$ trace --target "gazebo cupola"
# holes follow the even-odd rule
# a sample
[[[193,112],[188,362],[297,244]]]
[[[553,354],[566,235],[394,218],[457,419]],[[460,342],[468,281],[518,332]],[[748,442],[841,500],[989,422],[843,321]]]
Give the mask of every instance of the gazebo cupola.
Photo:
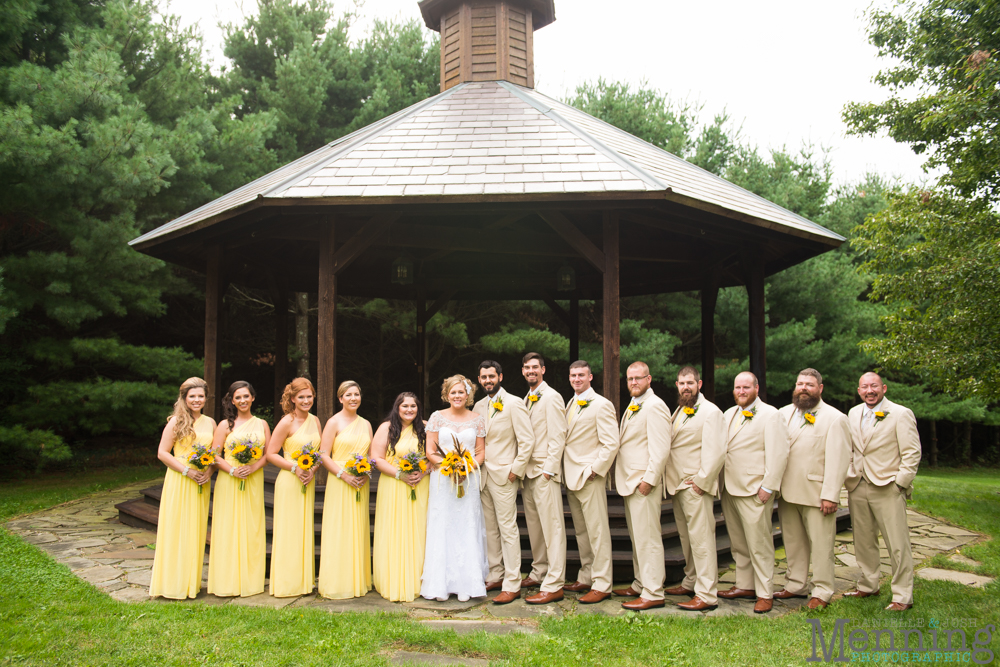
[[[529,88],[534,88],[533,31],[555,21],[554,0],[423,0],[419,4],[422,15],[428,28],[441,33],[441,92],[464,82],[505,81]]]

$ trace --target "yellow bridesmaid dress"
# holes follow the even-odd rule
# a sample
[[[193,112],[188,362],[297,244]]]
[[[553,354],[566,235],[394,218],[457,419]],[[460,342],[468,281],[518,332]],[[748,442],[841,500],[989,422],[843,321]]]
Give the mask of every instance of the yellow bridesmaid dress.
[[[412,601],[419,595],[425,548],[425,533],[429,491],[429,476],[425,476],[416,487],[416,500],[411,499],[408,485],[387,475],[382,475],[378,478],[373,561],[373,579],[375,589],[385,598],[391,601]],[[411,425],[401,432],[400,441],[395,445],[395,455],[386,457],[389,463],[397,467],[399,458],[418,449],[418,441]]]
[[[312,593],[315,581],[315,544],[314,525],[315,477],[306,488],[306,493],[302,493],[302,484],[292,472],[282,469],[278,474],[275,484],[273,519],[272,550],[270,565],[270,594],[276,597],[291,597]],[[305,446],[312,445],[318,450],[320,443],[320,424],[317,416],[310,414],[304,424],[282,444],[283,456],[288,462],[294,462],[292,455]]]
[[[207,482],[198,494],[199,485],[191,479],[168,467],[165,476],[159,508],[156,545],[149,594],[174,599],[196,598],[201,587],[211,490],[211,485]],[[211,447],[214,434],[214,426],[212,418],[202,415],[194,423],[194,434],[174,443],[172,454],[185,466],[196,444]]]
[[[244,489],[240,489],[240,479],[222,472],[218,474],[213,495],[212,525],[208,577],[208,593],[220,596],[250,596],[263,593],[266,563],[266,535],[264,497],[264,473],[262,468],[244,480]],[[231,431],[225,442],[225,460],[234,468],[242,465],[230,455],[235,442],[246,439],[253,441],[263,450],[266,436],[264,419],[253,417]]]
[[[320,596],[333,599],[343,599],[363,596],[372,589],[370,514],[369,506],[370,490],[367,482],[359,491],[331,475],[325,488],[318,590]],[[330,458],[342,467],[356,454],[367,456],[371,442],[368,434],[367,421],[359,417],[335,437]]]

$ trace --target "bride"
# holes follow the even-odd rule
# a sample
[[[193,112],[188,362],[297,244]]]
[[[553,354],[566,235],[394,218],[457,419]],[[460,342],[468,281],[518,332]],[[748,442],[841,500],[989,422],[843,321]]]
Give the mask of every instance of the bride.
[[[425,598],[443,601],[455,593],[460,601],[486,596],[485,581],[488,571],[485,549],[485,530],[480,498],[479,474],[485,455],[485,420],[469,409],[473,404],[473,387],[463,375],[455,375],[445,380],[442,387],[442,398],[450,407],[433,413],[426,426],[427,438],[426,446],[427,456],[435,468],[430,477],[430,494],[427,515],[426,548],[420,595]],[[439,469],[445,456],[456,448],[456,439],[466,451],[474,454],[476,467],[463,482],[461,496],[451,479],[440,474]]]

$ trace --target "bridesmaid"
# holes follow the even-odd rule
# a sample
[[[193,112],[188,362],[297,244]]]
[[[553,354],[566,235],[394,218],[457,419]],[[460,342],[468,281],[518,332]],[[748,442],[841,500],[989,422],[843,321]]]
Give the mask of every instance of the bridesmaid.
[[[215,421],[202,413],[207,394],[207,383],[200,378],[189,378],[180,386],[178,399],[163,431],[158,450],[158,459],[168,467],[164,481],[159,511],[156,546],[149,595],[176,599],[194,598],[200,592],[204,558],[210,497],[210,492],[199,493],[199,488],[207,483],[214,471],[214,465],[202,471],[190,466],[187,461],[196,444],[211,448]]]
[[[343,409],[329,419],[323,430],[322,439],[323,464],[330,474],[325,490],[322,529],[321,554],[318,584],[319,595],[326,598],[341,599],[364,596],[372,587],[370,536],[369,488],[367,476],[354,476],[343,468],[353,454],[359,454],[367,458],[372,440],[372,428],[369,422],[356,414],[362,400],[358,382],[346,381],[339,386],[337,395]]]
[[[397,467],[399,458],[412,451],[425,452],[426,436],[419,402],[415,394],[406,391],[398,396],[386,421],[382,423],[376,432],[372,444],[372,456],[381,474],[378,480],[373,561],[373,579],[375,589],[385,598],[391,601],[413,601],[420,592],[425,546],[426,515],[428,502],[429,482],[426,471],[403,472]],[[416,489],[416,500],[411,500],[410,489]]]
[[[251,414],[255,393],[253,387],[246,381],[238,381],[232,384],[222,401],[224,418],[216,429],[213,445],[218,457],[217,464],[221,471],[217,479],[213,495],[212,532],[208,577],[208,593],[219,596],[251,596],[264,592],[266,557],[266,539],[263,467],[267,464],[263,454],[270,437],[270,429],[265,421]],[[256,461],[244,466],[232,455],[236,443],[258,448],[261,454]]]
[[[308,379],[299,377],[285,387],[281,401],[284,415],[278,423],[267,448],[267,461],[280,469],[275,483],[274,500],[272,550],[270,569],[270,594],[276,597],[290,597],[312,593],[315,580],[315,550],[314,517],[315,488],[314,479],[315,467],[308,471],[302,470],[292,458],[292,454],[309,445],[318,447],[322,435],[318,417],[309,413],[314,401],[314,387]],[[301,492],[304,485],[307,492]]]

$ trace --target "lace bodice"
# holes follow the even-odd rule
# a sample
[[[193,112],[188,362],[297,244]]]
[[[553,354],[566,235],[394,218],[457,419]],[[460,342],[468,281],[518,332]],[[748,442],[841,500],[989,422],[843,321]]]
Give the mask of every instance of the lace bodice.
[[[474,413],[474,417],[466,421],[454,421],[444,416],[441,412],[437,411],[433,413],[426,427],[427,432],[439,432],[438,443],[438,449],[443,452],[451,451],[454,447],[453,435],[459,440],[464,448],[470,451],[475,451],[475,442],[478,437],[485,437],[485,420],[481,415]]]

